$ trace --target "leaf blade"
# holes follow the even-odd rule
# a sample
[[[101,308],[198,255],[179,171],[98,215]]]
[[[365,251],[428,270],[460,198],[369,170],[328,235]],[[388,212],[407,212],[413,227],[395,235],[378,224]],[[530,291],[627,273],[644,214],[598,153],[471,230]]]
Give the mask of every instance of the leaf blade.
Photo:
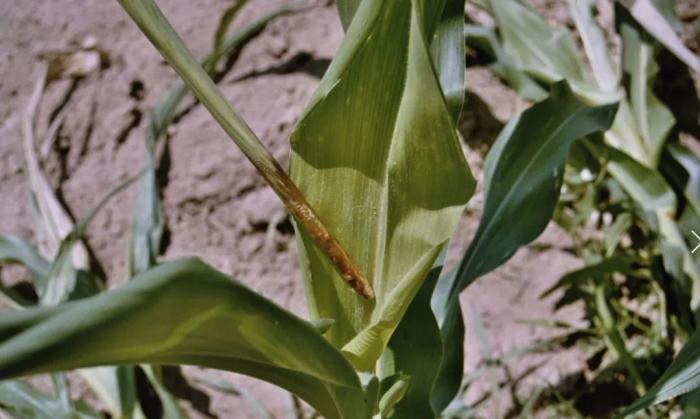
[[[0,379],[55,370],[110,364],[152,363],[157,364],[189,364],[229,370],[262,378],[297,393],[329,418],[363,418],[364,395],[356,374],[338,351],[332,348],[311,326],[245,287],[197,260],[187,260],[165,263],[144,273],[120,288],[84,300],[55,307],[4,313],[0,316]],[[344,403],[354,405],[352,409],[337,406]]]
[[[457,274],[458,292],[473,280],[506,261],[518,248],[534,239],[543,231],[553,212],[558,196],[570,144],[577,139],[605,129],[610,126],[617,108],[616,104],[591,107],[580,101],[563,81],[554,86],[550,97],[512,120],[504,129],[487,157],[484,174],[486,191],[486,198],[481,222],[467,253],[461,263]],[[517,219],[525,214],[532,217],[528,223],[514,224],[503,221]],[[536,202],[529,198],[538,195]],[[531,135],[535,139],[527,140]]]
[[[336,320],[327,335],[333,344],[344,348],[359,368],[369,369],[386,345],[398,322],[455,227],[461,211],[473,191],[474,183],[461,151],[452,121],[431,62],[427,41],[433,34],[423,31],[440,15],[429,2],[430,13],[423,13],[419,1],[390,3],[364,1],[360,6],[348,30],[345,40],[292,136],[291,174],[309,201],[324,217],[334,235],[347,246],[348,252],[370,279],[377,297],[375,302],[361,301],[345,291],[338,278],[302,228],[298,228],[308,294],[313,315],[318,318],[332,318]],[[425,175],[436,169],[433,177]],[[406,292],[391,292],[399,288]]]

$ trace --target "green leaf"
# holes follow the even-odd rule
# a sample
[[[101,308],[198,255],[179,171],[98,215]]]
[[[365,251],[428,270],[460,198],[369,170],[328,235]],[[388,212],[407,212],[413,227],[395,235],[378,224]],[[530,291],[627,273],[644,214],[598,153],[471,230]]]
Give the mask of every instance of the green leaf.
[[[222,15],[215,33],[214,44],[214,55],[220,55],[220,51],[224,43],[225,36],[230,26],[242,8],[247,4],[248,0],[236,0],[233,4],[226,9]],[[209,67],[205,66],[204,68],[211,73],[211,70],[215,69],[217,63],[212,63]]]
[[[384,378],[381,382],[380,390],[381,396],[378,405],[378,417],[382,418],[387,417],[403,417],[401,413],[397,413],[394,408],[405,396],[411,382],[411,378],[402,374],[397,374]],[[409,415],[414,415],[419,412],[410,412]]]
[[[73,247],[82,237],[87,226],[110,199],[136,180],[138,176],[123,183],[106,195],[85,219],[78,223],[62,241],[55,259],[49,264],[27,243],[12,237],[0,237],[0,258],[25,264],[34,274],[34,287],[44,304],[54,303],[65,298],[70,299],[82,298],[98,292],[102,288],[100,280],[87,270],[75,269],[71,256]],[[124,368],[105,367],[97,369],[84,369],[79,371],[81,375],[114,415],[121,416],[133,411],[135,407],[135,398],[133,386],[128,384],[122,375],[126,373]],[[15,308],[27,308],[29,304],[16,301]],[[52,295],[56,296],[54,301]]]
[[[189,91],[187,85],[183,81],[178,81],[151,113],[149,130],[145,139],[146,157],[146,171],[139,185],[129,237],[129,269],[131,277],[153,266],[160,255],[165,224],[156,172],[159,158],[155,155],[159,144],[161,150],[167,149],[167,138],[164,134],[175,116],[176,110]],[[274,11],[253,22],[235,30],[229,38],[225,37],[230,25],[247,0],[238,0],[223,13],[215,35],[213,52],[202,59],[202,66],[211,75],[216,72],[219,62],[235,53],[250,40],[254,38],[268,23],[280,16],[295,12],[296,8],[284,7]],[[166,417],[188,417],[178,405],[176,400],[160,382],[152,366],[143,366],[144,371],[151,381],[167,413]]]
[[[607,162],[607,168],[612,175],[641,208],[649,212],[661,211],[671,214],[675,213],[676,203],[676,197],[673,191],[663,177],[657,172],[645,166],[620,150],[591,141],[587,141],[586,144],[590,150]]]
[[[342,355],[308,324],[237,282],[195,259],[165,263],[141,274],[119,289],[102,293],[94,297],[55,307],[4,313],[0,314],[0,379],[51,371],[109,364],[188,364],[243,373],[274,383],[297,394],[328,418],[367,418],[369,414],[357,375]]]
[[[91,273],[73,265],[71,255],[75,246],[79,244],[87,228],[104,206],[114,197],[125,190],[132,184],[139,180],[143,172],[139,172],[138,174],[119,184],[102,198],[86,217],[79,221],[61,242],[56,256],[52,262],[48,272],[46,288],[42,291],[38,289],[42,305],[54,305],[69,300],[71,296],[76,297],[87,296],[80,291],[87,291],[89,295],[100,290],[102,286],[98,279]],[[73,296],[76,292],[80,293]]]
[[[500,265],[510,258],[517,249],[535,239],[545,228],[553,213],[558,198],[569,147],[577,139],[606,128],[610,125],[616,109],[615,104],[592,107],[581,102],[568,87],[566,82],[555,84],[549,98],[512,119],[504,128],[495,142],[485,162],[484,177],[486,200],[478,230],[457,269],[439,280],[431,303],[440,327],[444,349],[443,363],[433,394],[433,405],[438,413],[443,410],[456,395],[460,385],[463,366],[463,352],[464,326],[458,297],[460,291],[475,279]]]
[[[617,256],[604,259],[596,263],[590,264],[584,267],[567,273],[556,283],[542,293],[541,298],[545,298],[557,290],[577,284],[589,279],[600,279],[612,273],[617,272],[628,273],[632,268],[634,263],[634,259],[628,256]]]
[[[51,259],[55,257],[61,242],[70,232],[74,226],[71,218],[56,196],[54,191],[43,171],[36,152],[35,135],[35,116],[42,97],[46,81],[47,67],[43,65],[39,76],[22,119],[22,141],[33,208],[36,216],[35,230],[39,243],[39,252],[43,257]],[[86,268],[89,262],[88,253],[83,243],[78,242],[75,246],[70,256],[73,264],[81,268]]]
[[[405,417],[428,418],[435,417],[438,411],[434,410],[432,404],[432,394],[442,361],[443,347],[439,327],[431,308],[431,298],[442,267],[442,257],[436,263],[409,307],[391,338],[389,344],[390,354],[385,354],[382,360],[382,370],[384,374],[405,374],[409,380],[405,394],[402,398],[394,407],[395,417],[401,418]],[[462,351],[461,344],[458,349]]]
[[[439,372],[434,384],[431,399],[433,410],[438,413],[444,411],[457,395],[461,386],[463,376],[464,348],[465,329],[459,300],[449,301],[450,293],[455,283],[457,270],[453,271],[439,278],[431,299],[431,307],[439,328],[442,350],[441,362]]]
[[[443,252],[426,279],[401,320],[389,343],[390,354],[386,354],[382,360],[382,370],[386,375],[391,371],[409,376],[409,380],[406,392],[393,410],[396,417],[433,417],[443,409],[441,396],[447,394],[444,386],[445,378],[438,375],[449,370],[447,374],[451,378],[456,376],[456,392],[461,381],[461,371],[450,370],[450,362],[456,353],[462,354],[462,341],[453,342],[450,336],[443,337],[432,306],[433,294],[442,267],[444,256]],[[464,92],[464,48],[462,38],[462,33],[464,2],[460,0],[449,0],[438,24],[431,48],[435,68],[439,76],[453,119],[457,121],[463,104]],[[447,362],[443,362],[443,352],[449,356]],[[455,396],[448,395],[446,405]],[[462,366],[460,355],[458,367]],[[448,385],[448,393],[452,390]],[[441,306],[435,313],[439,313]]]
[[[487,201],[479,230],[459,268],[440,278],[433,293],[431,304],[439,328],[442,345],[442,361],[437,378],[431,377],[430,365],[422,365],[424,386],[434,381],[431,403],[435,412],[441,412],[456,396],[462,381],[464,325],[457,295],[462,286],[458,281],[465,281],[465,286],[472,280],[504,262],[516,249],[532,240],[543,230],[551,216],[558,197],[561,180],[569,146],[574,140],[591,132],[605,129],[610,124],[615,106],[589,107],[580,102],[564,84],[556,85],[551,98],[537,105],[512,121],[502,132],[487,159],[485,174]],[[420,324],[427,341],[433,342],[430,323],[426,317],[420,322],[413,316],[411,324]],[[470,259],[487,262],[487,266],[477,269],[468,263]],[[535,193],[539,198],[534,206],[530,193]],[[523,216],[528,216],[528,223],[519,222]],[[430,359],[441,358],[433,355]]]
[[[595,0],[568,0],[569,8],[577,29],[581,36],[586,54],[590,62],[594,77],[599,89],[604,92],[614,92],[619,88],[618,79],[618,74],[616,67],[611,58],[610,52],[607,45],[607,40],[603,31],[593,16],[592,9],[595,5]]]
[[[84,419],[93,418],[95,419],[103,417],[99,413],[94,411],[83,403],[74,403],[71,410],[66,410],[64,403],[59,399],[53,396],[42,393],[27,383],[18,380],[0,381],[0,412],[4,411],[13,415],[13,417],[22,418],[49,419]]]
[[[111,196],[118,192],[121,188],[106,197],[83,222],[75,225],[66,211],[58,200],[43,172],[36,153],[34,135],[34,117],[40,101],[46,80],[46,70],[44,66],[33,92],[23,119],[22,130],[23,144],[33,205],[37,215],[37,236],[44,238],[40,242],[40,249],[45,256],[53,259],[44,280],[35,281],[34,286],[42,304],[53,304],[72,298],[78,298],[95,293],[101,288],[101,284],[94,275],[87,271],[89,267],[89,258],[87,250],[81,239],[87,225]],[[100,391],[110,384],[106,381],[94,376],[89,371],[83,375],[88,382],[112,409],[112,413],[119,415],[132,411],[129,406],[122,406],[112,402],[115,395]]]
[[[569,147],[573,141],[609,127],[616,112],[616,104],[590,107],[578,99],[564,82],[555,85],[549,98],[539,103],[511,120],[502,131],[486,159],[484,168],[485,204],[478,230],[458,268],[457,281],[452,293],[458,293],[473,280],[500,265],[510,258],[519,247],[532,241],[544,230],[552,215],[558,198]]]
[[[105,404],[108,410],[113,416],[122,417],[141,417],[143,414],[137,399],[137,392],[133,367],[129,366],[105,366],[103,367],[97,367],[80,369],[77,371],[80,375],[89,385],[91,389]]]
[[[700,387],[700,331],[696,331],[686,343],[669,367],[654,385],[639,399],[620,414],[620,417],[626,416],[655,404],[672,399]]]
[[[437,73],[446,103],[455,123],[457,123],[464,104],[465,76],[465,49],[463,33],[464,17],[464,0],[446,0],[442,15],[438,23],[430,45],[430,50],[434,66]]]
[[[190,417],[185,410],[178,404],[176,399],[165,386],[162,382],[161,378],[156,376],[156,371],[159,371],[159,368],[151,365],[142,365],[141,368],[150,383],[153,387],[161,403],[163,411],[163,417],[169,419],[186,419]]]
[[[607,103],[616,100],[615,95],[602,92],[596,88],[585,71],[586,67],[580,55],[572,34],[565,28],[553,28],[537,12],[520,1],[502,0],[485,0],[485,7],[490,11],[497,23],[503,51],[512,66],[525,72],[539,81],[549,84],[565,79],[576,93],[594,103]]]
[[[671,25],[661,12],[659,11],[651,0],[635,0],[630,12],[639,23],[664,46],[689,67],[696,72],[700,72],[700,58],[687,48],[683,42],[678,36]]]
[[[692,291],[691,309],[697,313],[700,309],[700,270],[694,263],[689,249],[675,219],[677,200],[673,190],[659,172],[651,169],[619,150],[589,141],[587,145],[595,154],[606,160],[608,170],[613,177],[639,206],[647,212],[654,214],[658,223],[658,230],[662,243],[675,247],[683,252],[683,271],[691,279]]]
[[[606,231],[604,240],[605,246],[605,253],[606,257],[611,257],[623,238],[623,236],[633,224],[632,215],[629,213],[623,213],[618,215],[613,224]]]
[[[667,154],[667,158],[661,161],[660,169],[664,175],[678,190],[682,190],[687,201],[693,209],[696,214],[700,214],[700,158],[689,149],[680,143],[674,143],[666,145]]]
[[[31,244],[17,237],[9,235],[2,235],[0,238],[0,264],[9,263],[17,263],[26,267],[31,274],[35,284],[40,288],[44,286],[49,269],[49,262],[45,260]]]
[[[618,25],[623,45],[622,68],[629,81],[627,88],[629,104],[634,117],[637,130],[646,151],[644,162],[649,162],[651,167],[655,167],[659,160],[667,136],[675,123],[675,119],[669,110],[653,93],[653,84],[659,68],[654,59],[654,48],[653,44],[644,31],[638,27],[635,22],[630,22],[631,18],[626,18],[626,12],[619,4],[616,10],[618,18],[623,21]]]
[[[516,66],[508,55],[503,49],[497,37],[494,29],[482,26],[467,23],[464,27],[465,42],[472,47],[488,54],[495,61],[489,65],[495,73],[515,90],[520,96],[533,101],[541,101],[547,97],[547,91],[543,88],[523,70]]]
[[[376,300],[361,299],[349,290],[302,226],[298,227],[310,311],[315,318],[333,318],[335,322],[326,335],[333,344],[340,347],[358,369],[371,369],[457,224],[462,211],[474,188],[474,182],[462,153],[451,117],[432,64],[428,44],[433,35],[428,29],[436,24],[441,12],[434,3],[414,0],[399,2],[362,2],[338,52],[292,136],[291,174],[302,192],[368,278],[376,293]]]
[[[362,0],[337,0],[336,4],[342,25],[344,30],[347,30],[349,27],[354,15]]]
[[[570,32],[564,29],[550,27],[544,19],[530,8],[517,1],[489,0],[485,1],[497,22],[504,49],[508,55],[516,59],[516,64],[537,78],[549,83],[565,78],[569,81],[577,82],[586,80],[585,68]]]

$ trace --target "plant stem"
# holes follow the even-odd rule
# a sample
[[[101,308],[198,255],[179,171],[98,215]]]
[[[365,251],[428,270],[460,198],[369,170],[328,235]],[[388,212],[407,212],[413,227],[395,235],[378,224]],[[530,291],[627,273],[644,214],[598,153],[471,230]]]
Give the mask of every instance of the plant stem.
[[[167,61],[192,90],[195,95],[209,111],[215,119],[251,162],[280,198],[289,212],[301,223],[319,246],[337,267],[342,276],[356,292],[367,298],[373,298],[374,294],[370,284],[335,238],[326,228],[293,182],[245,122],[239,117],[202,67],[187,48],[182,40],[172,27],[153,0],[117,0]]]

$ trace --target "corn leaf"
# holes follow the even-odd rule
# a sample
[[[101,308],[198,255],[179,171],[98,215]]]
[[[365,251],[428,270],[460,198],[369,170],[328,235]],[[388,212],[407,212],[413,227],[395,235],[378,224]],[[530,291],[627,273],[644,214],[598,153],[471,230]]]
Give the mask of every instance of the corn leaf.
[[[615,272],[627,273],[631,271],[635,260],[628,256],[613,256],[575,270],[568,272],[553,285],[542,293],[540,298],[544,298],[549,296],[557,290],[573,286],[591,278],[598,279]]]
[[[643,162],[648,162],[653,168],[658,162],[667,137],[675,122],[674,117],[665,105],[654,95],[652,87],[659,68],[654,59],[654,45],[646,33],[630,18],[622,7],[617,6],[617,16],[621,21],[619,28],[623,44],[622,68],[629,81],[627,88],[628,99],[636,127],[636,131],[641,139],[645,152]]]
[[[35,135],[35,115],[41,100],[46,81],[47,66],[41,65],[39,76],[22,119],[22,141],[33,207],[37,217],[35,228],[39,241],[39,253],[46,258],[53,258],[57,254],[60,243],[71,231],[73,227],[73,221],[56,196],[52,187],[42,169],[36,152]],[[87,250],[83,243],[79,242],[75,246],[70,256],[73,264],[82,268],[87,267],[89,260]]]
[[[84,229],[100,208],[94,209],[84,222],[76,226],[57,198],[42,169],[37,155],[34,134],[35,114],[41,99],[46,81],[46,66],[42,66],[39,79],[36,84],[23,118],[22,129],[23,144],[33,207],[37,216],[36,226],[40,253],[52,261],[45,276],[36,280],[33,284],[42,304],[54,304],[67,299],[81,298],[99,291],[101,283],[89,270],[89,258],[87,249],[82,242],[82,234]],[[94,390],[103,398],[113,414],[120,416],[132,411],[134,404],[127,406],[118,404],[113,394],[102,390],[110,386],[111,377],[105,380],[105,375],[98,376],[91,371],[82,371],[83,376]],[[133,388],[125,383],[120,386],[120,390],[127,393],[133,392]],[[13,306],[18,309],[26,305],[15,298]],[[117,368],[113,373],[118,374]]]
[[[368,370],[372,368],[452,232],[474,187],[474,182],[462,153],[451,117],[431,61],[429,43],[442,12],[440,2],[412,1],[398,2],[362,1],[339,51],[292,135],[291,175],[304,194],[370,281],[376,293],[375,300],[362,300],[349,290],[302,226],[297,226],[310,308],[314,318],[330,318],[336,320],[325,335],[333,344],[341,348],[357,369]]]
[[[622,70],[629,80],[626,97],[622,98],[613,124],[605,134],[606,142],[613,147],[625,151],[614,154],[624,160],[613,167],[611,173],[642,206],[658,212],[661,233],[669,243],[686,253],[687,247],[684,243],[678,227],[670,214],[674,211],[675,203],[667,200],[675,199],[671,190],[666,187],[664,179],[646,169],[656,167],[664,144],[675,121],[668,109],[653,95],[652,87],[658,69],[654,60],[654,49],[650,38],[625,8],[619,2],[615,5],[617,28],[623,40]],[[603,56],[602,47],[593,47],[594,40],[603,38],[596,23],[590,16],[589,3],[571,1],[572,13],[582,34],[586,52],[593,65],[598,94],[588,89],[575,89],[577,93],[596,103],[609,95],[612,65]],[[511,12],[500,18],[499,25],[518,24],[509,7],[527,9],[522,6],[513,6],[516,2],[504,2],[500,0],[489,0],[492,7],[497,6]],[[537,26],[543,37],[548,33],[551,41],[561,37],[564,29],[549,28],[541,17],[531,17],[533,27]],[[559,74],[575,80],[581,77],[567,69],[566,59],[550,59],[553,74]],[[533,44],[531,54],[540,56],[545,52],[552,56],[557,54],[554,48],[547,48],[548,43],[544,42],[538,46]],[[686,255],[684,264],[686,273],[697,283],[697,268],[691,266],[690,260]],[[696,297],[693,307],[700,306],[700,287],[694,285]],[[509,54],[517,54],[520,50],[514,49]],[[512,29],[500,27],[506,32]]]
[[[155,265],[160,254],[165,223],[156,173],[158,162],[155,154],[159,141],[162,149],[167,149],[167,137],[163,136],[175,116],[176,110],[189,91],[187,85],[182,81],[178,81],[151,113],[149,130],[145,140],[146,152],[146,171],[138,189],[129,240],[129,266],[131,277]],[[247,25],[235,30],[231,37],[225,38],[230,25],[247,1],[239,0],[226,10],[216,31],[213,52],[202,60],[202,66],[211,76],[215,72],[220,61],[236,52],[264,28],[270,22],[276,18],[296,11],[296,8],[286,7],[277,10]],[[143,366],[144,371],[154,387],[169,417],[187,417],[186,413],[179,407],[175,399],[160,382],[152,366]]]
[[[57,397],[40,392],[27,383],[17,380],[0,381],[0,412],[4,411],[18,418],[53,419],[75,419],[102,418],[102,415],[92,410],[86,405],[82,403],[73,404],[70,409],[66,409],[64,402]]]
[[[454,397],[450,387],[445,391],[445,383],[453,383],[456,379],[456,391],[461,381],[461,371],[451,370],[454,358],[459,360],[458,369],[462,368],[462,343],[449,340],[451,336],[443,337],[436,316],[441,316],[441,306],[435,310],[431,303],[434,298],[434,290],[441,271],[445,252],[441,256],[436,262],[398,326],[389,343],[390,354],[382,358],[382,374],[402,374],[408,376],[408,386],[402,398],[393,408],[396,417],[435,417],[447,404]],[[438,74],[453,120],[457,121],[464,101],[464,74],[465,60],[463,40],[463,24],[464,4],[463,0],[448,0],[432,41],[431,50],[435,69]],[[447,403],[442,404],[441,396],[447,394]],[[438,375],[446,373],[451,377],[447,379]]]
[[[630,12],[639,23],[664,46],[689,67],[696,72],[700,72],[700,58],[687,48],[681,39],[679,38],[671,24],[657,8],[651,0],[635,0]],[[667,5],[666,8],[672,8],[672,6]],[[672,10],[666,10],[668,14]]]
[[[107,410],[115,416],[139,418],[144,416],[138,401],[135,377],[133,368],[129,366],[105,366],[103,367],[84,368],[77,371],[96,394],[107,406]]]
[[[354,15],[362,0],[337,0],[336,4],[342,25],[345,30],[347,30]]]
[[[693,209],[696,214],[700,214],[700,158],[689,149],[680,143],[667,144],[667,159],[663,160],[660,168],[665,177],[679,190],[682,190],[687,201]]]
[[[433,390],[439,373],[444,350],[439,328],[430,304],[432,295],[438,278],[442,269],[442,258],[440,258],[427,277],[418,293],[412,302],[391,338],[389,344],[390,354],[382,358],[383,367],[382,371],[386,374],[402,374],[407,376],[409,380],[407,389],[401,400],[394,406],[395,417],[415,417],[428,418],[435,417],[439,410],[434,409],[432,403]],[[462,351],[462,345],[457,350]]]
[[[551,217],[558,198],[569,147],[574,140],[609,128],[618,105],[587,106],[563,82],[554,85],[550,97],[511,120],[502,131],[488,155],[484,166],[484,179],[486,194],[484,209],[478,230],[458,269],[456,292],[460,291],[474,279],[488,272],[508,260],[519,247],[533,240],[543,231]],[[530,198],[537,195],[536,201]]]
[[[569,81],[586,81],[583,62],[579,55],[573,38],[567,30],[551,28],[543,18],[529,7],[519,1],[495,0],[487,0],[485,3],[497,22],[504,49],[508,55],[514,58],[517,65],[540,80],[550,83],[565,78]]]
[[[470,24],[464,25],[464,34],[466,44],[487,54],[494,61],[488,65],[494,72],[521,96],[532,101],[541,101],[547,97],[547,91],[541,87],[538,83],[523,70],[517,67],[502,47],[494,29],[478,25]]]
[[[458,296],[460,292],[474,280],[505,262],[522,246],[533,240],[544,230],[552,215],[558,198],[569,147],[577,139],[609,128],[617,105],[589,106],[580,101],[564,81],[554,85],[549,98],[537,104],[509,122],[499,135],[487,157],[484,170],[484,178],[486,198],[481,220],[476,234],[457,268],[439,279],[431,303],[439,325],[444,349],[442,367],[433,391],[433,405],[437,413],[443,410],[456,395],[462,378],[464,327]]]
[[[54,305],[72,299],[89,295],[100,290],[102,286],[87,269],[79,269],[74,266],[70,257],[75,246],[79,244],[83,237],[87,228],[104,206],[114,197],[123,191],[140,178],[143,173],[139,173],[116,186],[103,197],[84,219],[79,221],[61,242],[56,256],[50,266],[48,274],[46,287],[40,295],[42,305]]]
[[[0,238],[0,264],[9,263],[17,263],[26,267],[31,274],[34,282],[37,286],[42,287],[46,280],[48,273],[50,264],[39,253],[33,245],[17,237],[9,235],[2,235]]]
[[[465,48],[463,36],[464,14],[464,0],[446,0],[443,11],[430,44],[430,50],[433,62],[447,106],[455,124],[458,122],[464,103],[465,77]]]
[[[539,81],[548,84],[565,79],[576,93],[594,103],[608,103],[616,100],[615,95],[599,91],[585,71],[586,67],[579,53],[571,33],[565,28],[553,28],[534,10],[523,2],[506,0],[484,0],[486,9],[490,11],[497,23],[503,54],[508,57],[508,63]]]
[[[214,42],[214,55],[220,55],[220,50],[224,43],[226,34],[229,28],[242,8],[247,4],[248,0],[236,0],[233,4],[226,9],[222,15],[215,33]],[[217,63],[213,63],[209,68],[205,67],[206,70],[215,69]]]
[[[658,223],[658,231],[662,244],[676,248],[683,254],[682,263],[684,273],[690,278],[692,290],[691,309],[697,313],[700,309],[700,269],[696,266],[682,233],[675,219],[677,204],[676,196],[672,188],[658,171],[652,170],[621,151],[616,149],[592,142],[587,142],[588,147],[600,158],[607,160],[607,168],[613,177],[639,206],[648,212],[654,214]],[[664,256],[671,255],[664,252]]]
[[[591,65],[593,75],[599,89],[604,92],[615,92],[619,87],[617,69],[611,58],[604,32],[593,16],[592,9],[595,5],[595,0],[568,0],[569,8],[577,29],[582,39],[585,51]]]
[[[435,412],[439,413],[445,410],[459,392],[463,377],[464,348],[465,328],[462,315],[461,306],[458,301],[449,301],[450,292],[455,281],[457,271],[453,270],[438,279],[430,302],[440,334],[442,350],[442,356],[438,374],[433,387],[431,398],[431,404]]]
[[[39,277],[35,275],[34,286],[44,305],[54,305],[66,300],[83,298],[99,292],[102,288],[101,281],[89,271],[82,269],[76,269],[71,258],[72,250],[82,238],[87,227],[104,206],[114,197],[138,179],[138,175],[122,183],[105,195],[86,217],[76,224],[73,228],[60,243],[57,255],[51,263],[37,259],[38,255],[31,256],[31,247],[25,243],[23,250],[28,253],[23,259],[16,258],[15,260],[26,264],[30,269],[35,270],[41,269]],[[139,409],[136,403],[133,375],[125,377],[129,372],[127,368],[102,367],[95,369],[83,369],[79,372],[112,413],[119,416],[130,414]]]
[[[109,364],[188,364],[239,372],[269,381],[297,394],[328,418],[367,418],[369,414],[357,375],[341,354],[308,324],[242,285],[194,258],[162,264],[139,275],[121,288],[79,301],[54,307],[2,313],[0,319],[0,379],[51,371]]]
[[[304,226],[309,234],[324,251],[335,265],[341,275],[357,293],[368,299],[373,299],[374,293],[370,284],[343,247],[330,232],[292,180],[244,120],[237,114],[203,67],[199,64],[178,34],[163,14],[154,0],[119,0],[120,4],[172,67],[184,80],[222,128],[276,193],[295,220]]]
[[[700,331],[696,331],[685,344],[672,363],[657,382],[640,398],[620,414],[620,418],[626,416],[655,404],[663,402],[689,392],[700,387]]]
[[[159,367],[150,365],[142,365],[141,368],[149,382],[152,386],[159,398],[163,409],[163,417],[170,419],[186,419],[190,417],[185,410],[179,405],[174,395],[170,393],[170,392],[163,383],[161,377],[155,376],[162,371]]]

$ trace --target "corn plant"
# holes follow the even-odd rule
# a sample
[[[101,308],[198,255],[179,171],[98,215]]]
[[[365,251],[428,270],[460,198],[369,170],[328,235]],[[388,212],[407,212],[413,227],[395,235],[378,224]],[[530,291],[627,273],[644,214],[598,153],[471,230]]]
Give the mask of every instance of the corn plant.
[[[559,307],[582,299],[591,323],[590,329],[574,331],[577,336],[594,336],[591,359],[595,365],[608,358],[594,382],[612,379],[617,371],[623,371],[629,388],[641,398],[627,413],[677,396],[698,386],[691,348],[696,346],[697,337],[692,337],[669,370],[660,378],[659,364],[667,364],[676,342],[683,342],[693,333],[697,320],[700,273],[698,258],[692,251],[695,240],[692,234],[700,221],[697,180],[700,160],[678,137],[678,127],[692,131],[675,101],[684,99],[666,96],[662,103],[653,87],[664,80],[657,78],[660,68],[657,58],[665,54],[663,66],[669,67],[669,54],[675,55],[674,70],[682,76],[689,71],[700,71],[700,59],[685,47],[673,30],[680,23],[673,10],[674,2],[637,0],[629,8],[622,2],[615,2],[615,28],[622,50],[617,60],[608,36],[593,17],[594,1],[569,1],[568,5],[590,67],[590,73],[576,46],[573,34],[565,28],[551,26],[524,2],[488,0],[479,2],[496,20],[497,30],[473,25],[465,26],[466,42],[490,56],[492,69],[522,96],[537,100],[546,94],[542,87],[564,78],[571,83],[575,91],[592,103],[605,103],[611,94],[620,98],[620,106],[611,128],[598,138],[590,138],[577,146],[567,171],[566,193],[556,219],[575,237],[577,252],[588,265],[566,276],[548,291],[564,289]],[[681,94],[693,100],[697,94],[691,82]],[[590,229],[600,226],[604,231],[604,237],[591,236]],[[694,408],[695,402],[682,403],[688,413]],[[647,387],[656,377],[660,380],[651,389]],[[622,302],[626,299],[635,301],[633,306]]]
[[[615,102],[591,105],[564,82],[553,84],[550,95],[509,122],[498,137],[484,164],[485,205],[478,230],[456,270],[442,273],[445,248],[476,185],[454,129],[463,105],[464,75],[463,0],[338,1],[338,11],[347,35],[292,134],[290,175],[283,170],[216,87],[204,68],[194,59],[153,0],[119,0],[121,5],[278,195],[294,219],[311,319],[299,318],[196,258],[158,261],[159,219],[155,196],[153,144],[166,117],[154,117],[147,152],[147,167],[136,217],[131,259],[133,279],[116,289],[67,303],[70,287],[56,305],[0,313],[0,379],[102,365],[195,365],[241,373],[273,383],[297,395],[326,418],[437,417],[456,396],[461,383],[464,332],[458,295],[468,284],[507,261],[519,247],[535,239],[549,222],[558,199],[569,147],[576,140],[608,129],[618,108]],[[50,274],[45,280],[51,287],[58,279]]]

